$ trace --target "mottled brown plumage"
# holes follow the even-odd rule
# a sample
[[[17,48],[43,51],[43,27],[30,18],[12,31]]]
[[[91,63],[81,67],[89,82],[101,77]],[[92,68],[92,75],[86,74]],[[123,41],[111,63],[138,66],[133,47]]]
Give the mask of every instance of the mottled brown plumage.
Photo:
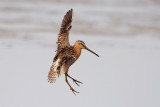
[[[53,63],[50,69],[48,76],[48,81],[51,83],[55,82],[58,75],[59,76],[61,74],[65,74],[65,79],[70,88],[74,94],[79,92],[76,91],[72,88],[67,79],[67,77],[71,78],[73,81],[74,82],[79,86],[78,82],[82,84],[82,82],[78,81],[70,76],[68,74],[69,67],[79,58],[82,49],[85,49],[91,52],[97,56],[99,57],[99,56],[88,48],[86,46],[84,42],[79,40],[72,46],[69,43],[69,32],[72,26],[71,25],[73,15],[73,11],[72,9],[68,11],[64,17],[61,26],[60,31],[58,35],[58,39],[57,43],[58,47],[57,48],[57,52],[53,60]]]

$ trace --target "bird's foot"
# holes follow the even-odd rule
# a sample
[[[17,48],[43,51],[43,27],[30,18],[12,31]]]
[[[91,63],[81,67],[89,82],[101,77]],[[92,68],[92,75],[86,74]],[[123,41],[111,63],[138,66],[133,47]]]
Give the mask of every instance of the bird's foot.
[[[79,87],[80,85],[78,83],[84,84],[83,83],[77,80],[72,78],[73,82],[75,82]]]
[[[67,74],[68,77],[74,81],[72,82],[74,82],[79,86],[78,82],[79,83],[83,84],[83,83],[73,78]]]
[[[80,93],[79,92],[75,90],[71,87],[70,86],[71,91],[76,95],[76,93]]]

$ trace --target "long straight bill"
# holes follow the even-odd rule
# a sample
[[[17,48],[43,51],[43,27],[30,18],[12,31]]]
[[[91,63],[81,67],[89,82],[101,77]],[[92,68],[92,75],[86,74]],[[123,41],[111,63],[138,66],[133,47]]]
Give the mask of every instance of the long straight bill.
[[[85,49],[96,55],[98,57],[100,56],[88,48],[86,46]]]

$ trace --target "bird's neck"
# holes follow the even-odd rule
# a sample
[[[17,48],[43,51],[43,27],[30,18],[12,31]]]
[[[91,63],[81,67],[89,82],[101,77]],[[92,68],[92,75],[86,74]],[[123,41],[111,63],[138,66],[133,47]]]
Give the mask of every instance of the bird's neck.
[[[75,51],[75,52],[74,56],[77,60],[81,54],[81,48],[79,46],[75,45],[73,46]]]

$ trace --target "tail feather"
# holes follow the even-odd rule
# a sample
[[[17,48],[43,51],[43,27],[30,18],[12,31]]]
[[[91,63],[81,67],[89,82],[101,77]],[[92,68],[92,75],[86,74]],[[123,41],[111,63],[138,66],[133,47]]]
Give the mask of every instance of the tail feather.
[[[57,62],[53,62],[53,63],[48,74],[48,82],[53,83],[57,82],[56,81],[57,75],[59,78],[60,72],[60,68],[59,64],[60,60],[55,61]]]
[[[48,82],[53,83],[54,82],[55,83],[56,82],[57,74],[57,73],[54,69],[54,65],[52,65],[48,74]]]
[[[48,82],[53,83],[54,82],[55,84],[56,80],[57,73],[52,71],[50,73],[49,71],[48,78]]]

